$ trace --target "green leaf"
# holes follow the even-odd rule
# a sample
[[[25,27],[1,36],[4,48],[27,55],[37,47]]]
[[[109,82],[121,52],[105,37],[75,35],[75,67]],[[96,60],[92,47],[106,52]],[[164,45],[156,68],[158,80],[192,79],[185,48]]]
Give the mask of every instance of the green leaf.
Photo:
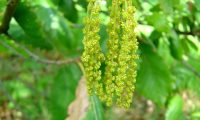
[[[142,8],[141,4],[139,0],[132,0],[133,4],[137,9],[142,10]]]
[[[70,30],[69,26],[69,22],[64,19],[58,12],[49,5],[48,7],[44,7],[43,8],[42,3],[37,5],[29,5],[28,2],[21,2],[17,8],[14,16],[16,20],[18,23],[29,37],[31,37],[30,42],[31,40],[32,45],[42,47],[53,48],[63,53],[68,54],[72,54],[72,52],[70,51],[76,50],[76,42],[72,33]]]
[[[167,111],[165,115],[166,120],[183,120],[181,119],[180,119],[183,113],[183,109],[182,111],[183,107],[183,98],[182,100],[181,96],[177,95],[175,96],[170,100]]]
[[[141,45],[141,53],[142,51],[140,58],[142,62],[140,63],[140,67],[138,71],[138,73],[136,85],[136,89],[139,93],[143,95],[147,98],[150,99],[157,104],[161,106],[165,103],[168,96],[171,91],[172,87],[171,86],[172,82],[172,78],[167,65],[164,63],[163,59],[159,56],[157,52],[153,51],[152,48],[146,45]]]
[[[199,11],[200,9],[200,1],[198,0],[194,0],[195,2],[195,4],[194,4]]]
[[[170,44],[170,50],[171,54],[174,58],[178,60],[182,60],[183,54],[183,50],[182,46],[181,41],[180,39],[175,39],[169,38]]]
[[[187,41],[189,45],[190,46],[192,46],[190,47],[197,51],[199,50],[197,49],[199,49],[197,44],[196,44],[192,41],[188,39]]]
[[[85,116],[84,120],[95,120],[95,117],[92,109],[90,108],[87,112],[86,116]]]
[[[180,39],[177,33],[173,30],[171,30],[169,34],[168,39],[170,43],[170,47],[169,45],[170,49],[170,52],[173,57],[178,60],[182,60],[183,54],[184,56],[184,51],[182,43],[182,39]]]
[[[154,6],[149,10],[153,12],[161,11],[161,9],[159,5],[158,4]]]
[[[67,19],[73,22],[77,22],[78,16],[77,10],[76,10],[74,1],[72,0],[52,0],[53,2],[64,15]]]
[[[173,11],[173,2],[174,0],[159,0],[161,9],[167,14],[171,14]],[[177,1],[179,0],[176,0]]]
[[[150,34],[149,38],[152,40],[156,47],[158,47],[159,43],[159,40],[162,36],[162,34],[156,30],[155,30]]]
[[[79,81],[81,76],[81,72],[78,66],[76,65],[70,65],[62,68],[58,71],[57,75],[54,80],[51,87],[49,106],[49,109],[52,116],[52,120],[64,120],[67,116],[67,109],[69,105],[75,98],[75,92],[78,82]]]
[[[82,6],[82,7],[86,9],[88,4],[87,0],[79,0],[76,2]]]
[[[148,23],[149,24],[155,27],[155,29],[156,29],[160,32],[168,32],[170,28],[169,25],[169,23],[166,17],[163,13],[157,12],[155,12],[151,15],[146,17],[146,19]]]
[[[172,73],[176,76],[175,86],[174,84],[175,89],[179,90],[183,90],[188,89],[192,91],[198,96],[200,97],[200,86],[199,88],[200,83],[200,79],[199,77],[194,75],[193,71],[192,71],[186,67],[184,66],[183,65],[183,63],[180,62],[175,63],[171,69],[172,69]],[[198,66],[198,62],[200,60],[197,60],[195,64],[195,61],[190,61],[194,64],[193,66],[191,65],[191,67],[192,69],[193,67],[193,70],[197,71],[199,70],[194,68],[196,67],[195,66],[197,66],[197,68],[199,68],[200,67],[200,63]],[[184,63],[185,64],[186,64],[190,65],[190,64],[186,63]]]
[[[154,6],[158,6],[157,5],[159,1],[160,0],[152,0],[147,2]],[[145,1],[146,0],[144,0],[144,1]]]
[[[181,39],[181,45],[183,49],[185,54],[187,54],[191,51],[190,50],[187,40],[188,42],[188,39]]]
[[[92,95],[94,96],[90,96],[90,109],[88,111],[86,116],[84,120],[105,120],[104,115],[103,109],[102,105],[100,101],[96,95]]]

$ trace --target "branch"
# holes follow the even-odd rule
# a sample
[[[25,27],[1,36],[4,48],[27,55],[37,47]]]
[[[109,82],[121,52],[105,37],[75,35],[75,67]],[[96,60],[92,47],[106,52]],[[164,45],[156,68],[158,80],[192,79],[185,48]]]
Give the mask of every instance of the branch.
[[[29,55],[31,59],[37,62],[45,64],[50,64],[61,65],[68,64],[76,62],[79,62],[80,60],[79,56],[78,58],[70,58],[63,60],[52,60],[41,58],[37,55],[28,50],[27,48],[23,47],[22,49]]]
[[[0,41],[1,44],[5,47],[13,52],[18,56],[24,59],[32,60],[43,64],[50,64],[59,65],[63,65],[67,64],[80,62],[80,57],[75,58],[71,58],[60,60],[51,60],[46,58],[42,58],[29,50],[25,47],[18,44],[14,41],[12,40],[17,47],[22,50],[27,54],[28,54],[29,57],[25,57],[24,55],[19,52],[14,48],[3,41]],[[8,37],[7,35],[6,37]]]
[[[4,33],[2,34],[9,34],[7,33],[8,31],[10,22],[12,17],[14,13],[18,3],[19,3],[19,0],[9,0],[7,6],[3,17],[1,26],[0,27],[0,34]]]

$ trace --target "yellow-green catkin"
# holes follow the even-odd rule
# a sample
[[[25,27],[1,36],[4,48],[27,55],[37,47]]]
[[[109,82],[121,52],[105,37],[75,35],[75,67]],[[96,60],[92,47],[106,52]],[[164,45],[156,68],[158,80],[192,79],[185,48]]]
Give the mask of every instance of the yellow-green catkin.
[[[105,61],[103,60],[105,59],[100,47],[99,43],[100,37],[98,33],[99,33],[100,26],[99,28],[100,22],[99,14],[100,8],[99,1],[95,0],[88,0],[88,15],[85,20],[85,27],[83,31],[84,33],[84,37],[83,41],[84,47],[84,51],[82,57],[82,61],[85,69],[85,73],[86,75],[88,92],[90,95],[95,94],[102,97],[104,96],[103,90],[103,86],[101,82],[101,74],[102,74],[100,70],[101,62]]]
[[[112,0],[112,5],[110,9],[110,20],[107,31],[109,36],[107,43],[107,52],[105,57],[101,50],[99,43],[100,38],[99,34],[100,24],[99,13],[100,9],[99,0],[88,0],[89,4],[88,5],[88,15],[85,21],[84,36],[83,45],[84,43],[84,52],[82,56],[82,60],[85,70],[87,82],[88,92],[91,96],[94,93],[103,101],[109,106],[115,103],[120,107],[127,108],[129,107],[132,101],[133,94],[134,88],[134,84],[136,80],[136,69],[137,65],[135,60],[138,59],[138,55],[136,54],[138,47],[138,43],[136,37],[135,29],[136,25],[136,21],[134,17],[135,9],[132,5],[132,0]],[[100,69],[102,62],[105,62],[106,67],[105,68],[105,73],[103,77]]]
[[[134,84],[136,80],[136,60],[138,57],[138,55],[136,54],[138,47],[138,43],[136,38],[136,34],[134,31],[134,30],[136,26],[136,21],[134,17],[135,8],[132,5],[132,4],[131,0],[125,0],[123,1],[122,10],[122,21],[121,25],[122,33],[122,38],[120,42],[120,50],[118,60],[119,67],[118,68],[118,73],[116,79],[116,85],[117,105],[121,107],[128,108],[130,105],[132,101],[133,94],[134,88]]]
[[[117,60],[119,49],[119,42],[120,24],[120,4],[120,0],[112,0],[112,5],[110,9],[110,21],[108,25],[108,29],[107,30],[109,37],[107,44],[108,54],[107,52],[106,58],[105,65],[106,63],[105,75],[104,79],[105,83],[105,94],[106,98],[105,99],[106,103],[108,106],[112,105],[113,101],[112,98],[113,100],[115,90],[115,86],[116,72],[118,65],[118,58]]]

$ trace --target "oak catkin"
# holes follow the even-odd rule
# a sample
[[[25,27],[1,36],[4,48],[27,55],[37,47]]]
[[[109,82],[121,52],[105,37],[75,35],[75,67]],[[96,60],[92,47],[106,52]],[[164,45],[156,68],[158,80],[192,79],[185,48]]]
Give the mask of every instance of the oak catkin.
[[[100,81],[101,79],[101,72],[100,68],[101,64],[104,60],[105,59],[100,47],[99,43],[100,37],[98,33],[100,28],[100,21],[99,17],[100,5],[98,1],[96,0],[88,0],[89,4],[88,5],[88,15],[85,20],[85,27],[83,31],[84,35],[83,43],[84,45],[84,51],[82,56],[82,60],[85,70],[87,80],[87,84],[88,92],[91,96],[94,93],[100,96],[103,94],[103,87]]]
[[[84,46],[84,51],[82,57],[82,61],[84,65],[87,81],[88,92],[90,95],[94,93],[103,101],[109,106],[116,103],[119,107],[128,108],[132,101],[133,94],[134,88],[134,84],[136,80],[137,70],[136,71],[137,66],[136,61],[138,58],[137,51],[138,47],[138,43],[136,37],[135,29],[137,24],[134,15],[136,9],[132,5],[132,0],[112,0],[112,5],[110,9],[110,20],[107,29],[108,34],[107,47],[107,53],[103,54],[101,48],[99,44],[100,37],[98,33],[100,28],[100,21],[99,17],[100,5],[100,0],[88,0],[89,4],[88,5],[88,15],[85,22],[84,34],[84,38],[83,42]],[[106,66],[105,69],[105,73],[103,77],[100,68],[104,61]]]

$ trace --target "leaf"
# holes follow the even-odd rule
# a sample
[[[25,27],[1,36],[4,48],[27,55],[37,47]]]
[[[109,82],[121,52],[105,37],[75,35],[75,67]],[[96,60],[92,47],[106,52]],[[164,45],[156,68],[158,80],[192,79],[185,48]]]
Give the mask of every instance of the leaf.
[[[165,115],[166,120],[182,120],[180,119],[182,114],[183,114],[183,98],[182,100],[181,96],[177,95],[175,96],[170,100],[167,111]]]
[[[182,60],[182,58],[184,54],[183,45],[182,46],[182,41],[179,37],[177,33],[175,31],[171,30],[171,33],[170,31],[168,39],[170,43],[170,47],[169,45],[170,49],[170,52],[173,57],[178,60]]]
[[[132,0],[133,4],[136,8],[137,9],[142,10],[141,2],[138,0]]]
[[[53,48],[61,52],[69,55],[69,54],[73,54],[73,52],[71,52],[76,50],[76,42],[72,33],[70,30],[69,26],[69,22],[64,19],[58,12],[49,5],[48,7],[44,7],[41,5],[45,3],[43,3],[35,5],[29,5],[28,2],[21,2],[17,8],[14,16],[19,25],[20,25],[25,32],[31,39],[29,39],[31,44],[35,46],[44,47],[49,48],[49,49]]]
[[[194,4],[199,11],[200,9],[200,1],[198,0],[194,0],[195,4]]]
[[[76,2],[82,6],[82,7],[86,9],[88,4],[87,0],[79,0]]]
[[[158,4],[154,6],[149,10],[153,12],[161,11],[161,9],[159,5]]]
[[[80,81],[79,82],[78,86],[76,90],[76,98],[70,105],[68,109],[69,118],[68,116],[67,120],[81,120],[85,117],[85,113],[86,114],[89,107],[89,101],[87,93],[86,82],[85,78],[82,77]]]
[[[79,81],[81,76],[81,72],[78,66],[76,65],[68,65],[70,66],[65,66],[59,70],[55,78],[55,79],[52,84],[50,93],[49,110],[52,116],[52,120],[62,120],[66,118],[67,117],[67,113],[66,112],[69,105],[75,98],[75,94],[76,88],[78,84],[78,80]]]
[[[187,39],[181,39],[181,45],[185,54],[188,54],[190,51],[190,49],[187,41],[189,40]]]
[[[28,6],[24,3],[20,3],[17,8],[15,12],[15,14],[14,16],[19,25],[20,25],[27,35],[30,36],[31,39],[29,39],[30,43],[30,44],[41,47],[48,48],[52,48],[51,44],[48,40],[43,37],[46,37],[41,35],[44,34],[42,29],[45,27],[42,27],[42,21],[37,21],[37,15],[35,14],[38,14],[36,10],[30,10],[33,9],[31,6]],[[21,14],[23,11],[23,15]],[[46,19],[42,20],[45,21],[45,20]],[[35,7],[34,9],[36,9]]]
[[[183,50],[182,45],[180,39],[175,39],[169,38],[170,44],[170,50],[171,54],[174,58],[178,60],[182,60],[183,54]]]
[[[105,120],[104,115],[104,114],[101,102],[100,101],[96,95],[92,95],[94,96],[90,96],[90,107],[86,116],[84,119],[85,120]]]
[[[166,102],[167,97],[171,91],[172,87],[171,86],[172,82],[172,78],[169,70],[167,65],[164,63],[162,58],[154,51],[153,51],[151,47],[146,45],[141,45],[141,50],[142,54],[141,54],[140,58],[142,62],[140,63],[138,73],[136,85],[136,90],[141,94],[147,98],[150,99],[157,104],[161,106]]]
[[[175,83],[176,82],[174,87],[179,90],[183,90],[187,89],[191,90],[200,97],[200,86],[199,88],[200,83],[200,79],[199,77],[194,75],[193,71],[192,71],[185,66],[182,65],[184,64],[188,64],[187,66],[191,64],[185,63],[177,62],[179,63],[174,64],[172,68],[170,69],[172,69],[172,73],[173,73],[175,77],[176,75],[176,79]],[[194,61],[191,62],[195,65],[190,67],[193,68],[195,70],[194,66],[197,66],[198,69],[200,65],[200,63],[198,67],[198,63]],[[198,71],[197,69],[196,71]]]
[[[64,15],[67,19],[73,22],[77,22],[78,16],[77,10],[76,10],[74,1],[72,0],[52,0],[54,3],[58,8]]]
[[[161,9],[165,12],[165,13],[170,14],[173,12],[173,0],[159,0]]]
[[[155,28],[156,29],[160,32],[168,32],[170,28],[168,24],[169,23],[166,17],[163,13],[157,12],[155,12],[151,15],[146,17],[146,19],[148,23],[149,24],[154,26]]]
[[[162,36],[163,35],[159,32],[155,30],[150,34],[149,38],[152,40],[156,47],[158,47],[159,43],[159,40]]]
[[[192,46],[190,47],[197,51],[199,49],[197,44],[196,44],[192,41],[188,39],[187,41],[189,45],[190,46]]]
[[[102,105],[100,101],[96,95],[92,95],[94,96],[91,96],[90,100],[91,102],[92,108],[95,118],[95,120],[104,120],[104,115]]]

